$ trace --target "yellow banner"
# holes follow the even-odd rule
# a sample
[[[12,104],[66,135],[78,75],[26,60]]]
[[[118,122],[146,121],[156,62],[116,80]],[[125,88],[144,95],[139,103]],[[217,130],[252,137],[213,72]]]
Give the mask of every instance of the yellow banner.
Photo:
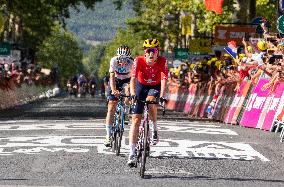
[[[191,30],[191,17],[189,16],[182,16],[181,19],[181,23],[182,35],[192,35]]]
[[[189,40],[189,52],[194,53],[192,52],[208,53],[212,52],[212,48],[211,39],[198,38],[196,39]]]
[[[4,18],[1,12],[0,15],[0,33],[3,32],[4,26]]]

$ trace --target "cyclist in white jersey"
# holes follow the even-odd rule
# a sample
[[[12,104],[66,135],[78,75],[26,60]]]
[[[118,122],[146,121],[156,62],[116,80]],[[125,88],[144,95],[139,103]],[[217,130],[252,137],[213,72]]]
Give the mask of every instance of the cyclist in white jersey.
[[[131,74],[131,70],[133,62],[133,58],[131,56],[131,52],[129,47],[125,45],[121,45],[117,50],[117,56],[113,57],[110,61],[110,66],[109,70],[110,76],[109,82],[108,99],[109,100],[108,105],[108,110],[106,118],[106,131],[107,133],[106,138],[104,143],[106,147],[110,147],[112,130],[113,117],[116,109],[118,98],[117,98],[122,90],[124,90],[126,95],[130,95],[129,86]]]

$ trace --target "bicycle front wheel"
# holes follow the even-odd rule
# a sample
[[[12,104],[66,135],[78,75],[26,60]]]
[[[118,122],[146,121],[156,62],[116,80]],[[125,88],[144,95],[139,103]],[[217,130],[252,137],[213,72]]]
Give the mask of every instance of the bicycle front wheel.
[[[116,150],[116,155],[118,156],[120,153],[121,144],[123,133],[124,132],[120,131],[117,136],[116,139],[117,137],[116,143],[117,141]]]
[[[118,133],[117,132],[113,132],[112,141],[112,146],[111,144],[112,148],[112,151],[115,152],[116,152],[117,148],[117,139]]]
[[[146,163],[147,151],[148,143],[147,139],[148,139],[149,128],[149,124],[148,123],[144,125],[144,137],[142,142],[143,146],[142,153],[140,159],[140,174],[141,178],[144,178],[145,174],[145,167]]]

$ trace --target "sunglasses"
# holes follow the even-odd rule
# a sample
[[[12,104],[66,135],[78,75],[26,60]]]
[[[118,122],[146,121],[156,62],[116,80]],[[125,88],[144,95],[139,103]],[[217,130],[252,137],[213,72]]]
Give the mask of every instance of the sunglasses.
[[[148,48],[144,50],[145,53],[149,53],[150,55],[151,52],[155,54],[158,53],[158,49],[156,48]]]
[[[128,59],[125,57],[119,57],[117,60],[118,63],[128,63]]]

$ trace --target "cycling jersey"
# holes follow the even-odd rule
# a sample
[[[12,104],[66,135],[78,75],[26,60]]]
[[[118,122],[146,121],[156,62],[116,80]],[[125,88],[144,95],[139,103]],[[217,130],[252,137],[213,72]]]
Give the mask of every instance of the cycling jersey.
[[[168,78],[168,71],[167,60],[163,57],[158,57],[157,62],[152,66],[148,66],[147,64],[144,56],[138,56],[135,60],[133,64],[131,76],[137,78],[140,83],[144,85],[155,85],[160,84],[161,80],[165,79],[166,81]]]
[[[131,69],[133,62],[134,61],[130,58],[127,58],[127,63],[122,64],[118,62],[118,56],[114,56],[110,61],[110,65],[109,72],[111,73],[115,73],[115,77],[122,80],[123,79],[130,78],[131,76]]]

